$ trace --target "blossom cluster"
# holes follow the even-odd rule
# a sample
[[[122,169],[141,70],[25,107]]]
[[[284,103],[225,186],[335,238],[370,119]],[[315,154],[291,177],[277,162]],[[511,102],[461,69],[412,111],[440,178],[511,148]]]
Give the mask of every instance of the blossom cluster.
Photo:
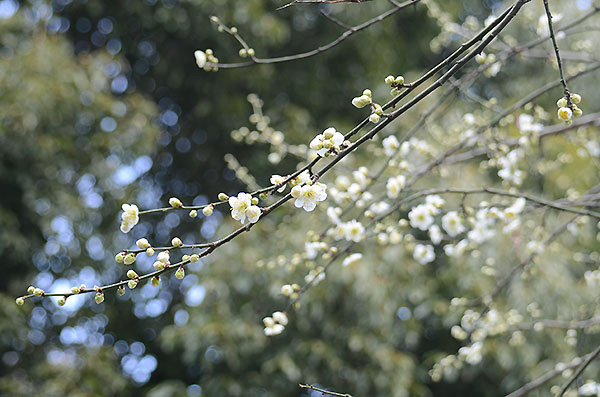
[[[557,105],[558,109],[557,114],[559,119],[569,124],[572,123],[572,117],[580,117],[584,112],[577,106],[581,101],[581,96],[578,94],[569,94],[562,97],[557,101]]]
[[[265,327],[264,332],[266,336],[273,336],[281,334],[284,331],[285,327],[288,323],[288,317],[284,312],[276,311],[270,317],[266,317],[262,320]]]

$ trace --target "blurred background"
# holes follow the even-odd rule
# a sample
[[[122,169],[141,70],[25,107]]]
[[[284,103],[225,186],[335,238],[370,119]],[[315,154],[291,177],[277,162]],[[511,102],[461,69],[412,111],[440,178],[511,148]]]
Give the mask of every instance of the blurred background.
[[[135,203],[142,209],[164,206],[169,197],[177,196],[185,203],[199,205],[215,200],[218,193],[237,194],[253,182],[266,187],[271,175],[291,173],[299,160],[293,154],[269,156],[270,143],[254,142],[241,127],[254,128],[249,118],[255,110],[246,98],[253,93],[261,97],[270,125],[292,145],[305,143],[329,125],[345,132],[366,115],[350,107],[350,99],[368,86],[385,96],[384,76],[402,73],[413,79],[457,47],[461,36],[448,34],[441,18],[430,17],[425,6],[410,7],[356,35],[326,53],[300,61],[208,73],[197,68],[193,55],[195,49],[212,48],[222,62],[240,61],[235,41],[208,21],[213,14],[238,30],[262,58],[301,53],[334,40],[344,30],[321,15],[320,10],[354,26],[390,8],[389,2],[379,0],[360,5],[300,6],[274,11],[283,1],[251,0],[132,0],[125,2],[85,0],[22,1],[0,0],[0,264],[0,394],[9,396],[36,395],[51,396],[145,395],[152,396],[254,396],[311,395],[298,389],[297,383],[313,383],[358,396],[458,395],[501,396],[531,379],[537,362],[565,352],[548,353],[541,345],[562,342],[563,334],[530,344],[529,360],[520,360],[506,343],[482,364],[434,384],[428,372],[440,355],[455,352],[462,344],[450,336],[447,303],[459,290],[484,291],[489,281],[459,280],[473,268],[437,269],[421,274],[397,265],[403,255],[373,245],[372,268],[333,275],[310,292],[283,336],[267,339],[260,319],[287,304],[278,291],[283,283],[300,282],[307,270],[288,266],[293,255],[303,251],[305,234],[315,220],[286,207],[210,257],[191,266],[184,281],[165,276],[159,289],[145,284],[119,298],[110,292],[101,306],[89,296],[74,297],[61,309],[52,298],[16,306],[13,300],[33,284],[51,292],[69,290],[71,286],[105,284],[124,277],[124,267],[114,263],[114,254],[143,236],[161,246],[177,234],[188,244],[218,237],[233,229],[234,223],[217,210],[212,217],[191,219],[184,212],[144,217],[127,236],[118,230],[121,203]],[[481,80],[475,87],[479,96],[500,98],[502,107],[556,77],[549,57],[519,58],[494,78]],[[443,11],[459,26],[481,25],[487,16],[500,13],[508,3],[495,0],[443,0]],[[535,38],[540,6],[532,4],[526,15],[516,20],[512,33],[520,42]],[[539,176],[528,184],[548,192],[564,191],[564,178]],[[481,106],[459,96],[448,116],[454,127],[463,113]],[[590,10],[591,1],[561,2],[570,21]],[[583,189],[594,182],[595,165],[575,183],[569,179],[588,159],[564,174],[574,187]],[[579,86],[592,113],[597,75]],[[540,101],[552,114],[560,89]],[[419,112],[398,123],[398,130],[411,126]],[[376,152],[367,151],[352,161],[367,163]],[[151,260],[135,262],[140,273],[151,269]],[[460,175],[478,175],[478,162]],[[528,80],[544,65],[535,83]],[[448,121],[436,127],[452,130]]]

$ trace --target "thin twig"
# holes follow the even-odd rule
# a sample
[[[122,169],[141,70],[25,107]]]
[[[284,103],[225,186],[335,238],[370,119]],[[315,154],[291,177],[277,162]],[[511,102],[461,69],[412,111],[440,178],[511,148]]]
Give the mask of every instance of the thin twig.
[[[548,21],[549,31],[550,36],[554,49],[559,70],[560,76],[560,81],[564,89],[564,93],[567,98],[569,97],[569,91],[563,72],[563,68],[559,50],[556,40],[554,32],[552,20],[552,16],[549,7],[548,0],[543,0],[544,5]]]
[[[299,384],[300,388],[313,390],[319,392],[323,395],[327,395],[339,397],[353,397],[349,394],[339,393],[336,392],[330,391],[317,387],[313,385],[305,384]]]
[[[574,382],[578,379],[593,360],[597,358],[600,354],[600,346],[598,346],[594,352],[590,354],[581,367],[577,371],[570,379],[562,388],[560,394],[559,392],[559,397],[564,395],[564,394]]]

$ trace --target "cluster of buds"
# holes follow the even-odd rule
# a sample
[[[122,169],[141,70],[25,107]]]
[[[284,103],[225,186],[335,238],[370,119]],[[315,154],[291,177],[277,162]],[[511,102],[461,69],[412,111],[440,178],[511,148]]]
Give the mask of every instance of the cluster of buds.
[[[239,56],[243,58],[245,58],[249,56],[253,58],[255,54],[255,50],[252,48],[247,48],[249,49],[243,48],[239,50]],[[234,28],[230,29],[233,31]]]
[[[316,151],[319,156],[323,157],[327,157],[331,155],[336,155],[340,153],[342,145],[347,146],[343,144],[345,143],[344,135],[336,130],[335,128],[329,126],[322,134],[318,134],[310,143],[310,148]]]
[[[153,265],[156,270],[159,271],[163,270],[166,266],[170,264],[170,258],[169,251],[163,251],[159,253],[157,257],[157,261],[155,261]]]
[[[217,71],[218,69],[217,65],[219,61],[219,59],[215,57],[211,49],[207,49],[203,51],[201,50],[196,50],[194,53],[195,60],[198,67],[206,71]]]
[[[380,121],[383,114],[383,110],[382,106],[372,101],[372,93],[370,89],[365,89],[361,96],[353,98],[352,102],[353,106],[358,108],[362,108],[370,104],[371,110],[371,114],[369,118],[369,121],[376,124]]]
[[[581,96],[578,94],[569,94],[560,98],[557,102],[557,107],[559,108],[557,114],[559,119],[564,121],[568,124],[572,124],[572,117],[580,117],[583,113],[581,109],[577,106],[581,101]]]
[[[281,287],[281,293],[286,296],[290,297],[291,299],[295,299],[298,297],[298,293],[300,290],[300,286],[297,284],[286,284]]]
[[[265,325],[264,332],[266,336],[272,336],[277,335],[282,333],[288,323],[288,319],[287,315],[283,312],[278,311],[273,313],[271,317],[265,317],[263,320],[263,324]]]
[[[386,84],[391,86],[392,88],[390,92],[391,95],[394,96],[398,95],[400,93],[400,89],[403,88],[408,87],[408,85],[404,84],[405,80],[403,76],[399,76],[395,77],[391,75],[389,75],[383,80]]]

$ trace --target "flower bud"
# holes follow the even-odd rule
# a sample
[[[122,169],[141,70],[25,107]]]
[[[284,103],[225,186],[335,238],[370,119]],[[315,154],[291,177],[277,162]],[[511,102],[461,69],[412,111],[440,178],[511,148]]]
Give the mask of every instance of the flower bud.
[[[181,247],[183,244],[182,240],[180,238],[176,237],[174,237],[171,241],[172,246],[177,247]]]
[[[369,121],[376,124],[377,123],[381,120],[381,116],[375,113],[372,113],[369,118]]]
[[[184,278],[185,276],[185,272],[184,268],[180,266],[175,273],[175,277],[180,280]]]
[[[79,287],[72,287],[71,292],[74,294],[79,294],[81,291]]]
[[[354,97],[352,100],[352,105],[356,107],[357,108],[361,108],[365,106],[367,104],[363,104],[360,97]]]
[[[160,276],[156,275],[158,276],[154,276],[151,280],[151,285],[155,287],[158,287],[160,283]]]
[[[35,288],[33,292],[34,295],[40,297],[38,296],[42,296],[44,293],[44,291],[43,290],[39,288]]]
[[[158,261],[168,264],[170,260],[170,258],[169,251],[163,251],[159,253],[157,257]]]
[[[573,116],[578,117],[582,116],[583,112],[580,108],[576,107],[573,110]]]
[[[192,210],[189,212],[189,216],[192,218],[196,218],[197,216],[197,212],[196,210]]]
[[[221,201],[225,201],[228,200],[229,197],[224,193],[219,193],[218,195],[218,199]]]
[[[138,282],[135,280],[132,280],[128,281],[128,287],[131,289],[135,289],[137,286]]]
[[[66,298],[64,297],[60,297],[62,298],[59,298],[57,302],[59,306],[64,306],[66,303]]]
[[[266,200],[268,197],[267,193],[263,192],[264,193],[260,193],[259,196],[260,200]]]
[[[258,198],[254,197],[252,197],[251,202],[252,205],[257,205],[259,202]]]
[[[247,57],[248,54],[246,49],[242,48],[243,49],[240,49],[238,53],[240,57],[244,58]]]
[[[139,277],[137,273],[133,270],[129,270],[127,273],[127,277],[131,279],[135,279]]]
[[[123,263],[126,255],[124,252],[119,252],[115,257],[115,261],[118,263]]]
[[[31,286],[29,286],[27,290],[28,294],[33,294],[35,289],[35,287]]]
[[[403,76],[397,76],[394,82],[395,84],[399,85],[403,85],[405,80]]]
[[[186,255],[188,254],[184,255],[183,255],[181,259],[181,261],[189,261],[190,257],[190,255]]]
[[[151,256],[150,257],[154,255],[155,251],[152,247],[150,247],[146,249],[146,252],[147,256]]]
[[[372,95],[372,94],[371,90],[367,89],[365,89],[362,94],[364,96],[371,97]]]
[[[23,305],[25,301],[24,298],[20,297],[17,297],[15,301],[17,305]]]
[[[284,326],[288,324],[288,319],[286,314],[282,312],[277,311],[272,314],[272,318],[278,323],[279,323]]]
[[[160,261],[155,261],[153,265],[156,270],[159,271],[163,270],[165,267],[165,263],[164,263]]]
[[[181,208],[183,205],[181,201],[177,198],[175,197],[173,197],[169,199],[169,203],[172,207],[177,208]]]
[[[557,101],[557,107],[562,108],[562,107],[566,107],[568,103],[566,98],[564,96]]]
[[[275,322],[273,318],[271,317],[266,317],[264,318],[263,319],[263,323],[267,328],[271,327],[275,325]]]
[[[190,261],[190,262],[194,263],[198,261],[199,259],[199,255],[197,254],[192,254],[189,259]]]
[[[119,296],[123,296],[125,293],[125,287],[124,285],[120,285],[117,289],[117,293]]]
[[[384,81],[385,81],[385,83],[389,85],[393,84],[395,80],[394,76],[390,75],[386,77]]]
[[[136,241],[136,245],[141,249],[146,249],[150,247],[150,244],[146,238],[141,238]]]
[[[253,48],[249,48],[247,51],[248,55],[252,57],[255,55],[255,50]]]
[[[571,102],[575,104],[579,104],[581,101],[581,96],[578,94],[571,94],[570,96]]]
[[[205,216],[211,216],[213,212],[213,206],[211,205],[204,207],[202,211]]]
[[[95,301],[97,304],[101,304],[104,300],[104,294],[100,291],[96,293],[95,297]]]
[[[135,262],[136,256],[134,253],[130,253],[126,255],[123,262],[124,262],[125,265],[129,265],[134,263]]]

